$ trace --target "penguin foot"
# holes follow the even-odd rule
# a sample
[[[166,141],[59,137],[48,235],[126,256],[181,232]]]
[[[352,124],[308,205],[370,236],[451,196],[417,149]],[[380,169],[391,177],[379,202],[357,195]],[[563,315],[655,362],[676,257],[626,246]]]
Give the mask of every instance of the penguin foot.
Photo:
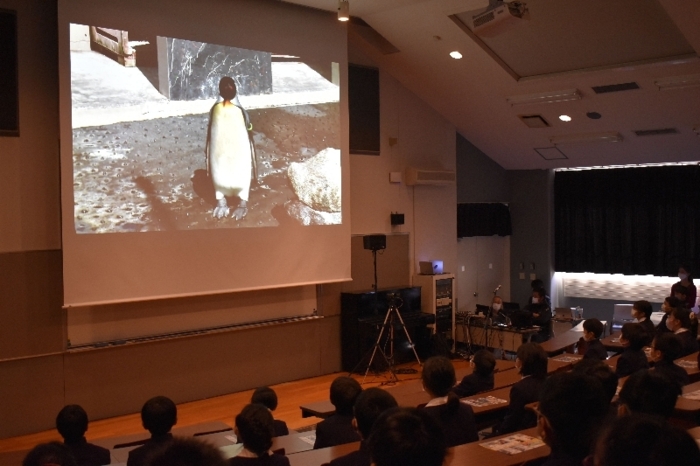
[[[218,205],[214,208],[213,213],[213,217],[218,218],[223,218],[228,216],[230,211],[225,198],[218,200]]]
[[[236,220],[240,220],[244,218],[247,214],[248,210],[247,207],[243,206],[239,206],[239,207],[235,209],[232,215],[232,217]]]

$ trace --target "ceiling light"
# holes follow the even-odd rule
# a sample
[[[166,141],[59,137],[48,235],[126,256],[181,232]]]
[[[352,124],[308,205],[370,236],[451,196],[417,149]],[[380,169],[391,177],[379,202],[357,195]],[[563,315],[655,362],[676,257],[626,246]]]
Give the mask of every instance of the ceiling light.
[[[620,142],[624,139],[621,134],[614,131],[608,132],[573,134],[556,136],[550,137],[550,142],[555,145],[559,145],[573,143],[602,142]]]
[[[349,1],[347,0],[339,0],[338,9],[338,20],[341,21],[348,21],[349,19]]]
[[[670,90],[681,89],[700,86],[700,75],[687,75],[685,76],[678,76],[666,78],[658,79],[654,83],[658,88],[660,90]]]
[[[450,51],[450,56],[455,59],[460,59],[462,58],[462,54],[458,51],[452,51],[451,53]]]
[[[566,115],[564,114],[559,116],[559,119],[564,122],[569,122],[573,119],[568,115]]]
[[[511,106],[528,104],[549,103],[564,102],[568,101],[581,100],[582,95],[578,89],[569,89],[571,90],[551,91],[542,93],[516,96],[511,96],[506,99]]]

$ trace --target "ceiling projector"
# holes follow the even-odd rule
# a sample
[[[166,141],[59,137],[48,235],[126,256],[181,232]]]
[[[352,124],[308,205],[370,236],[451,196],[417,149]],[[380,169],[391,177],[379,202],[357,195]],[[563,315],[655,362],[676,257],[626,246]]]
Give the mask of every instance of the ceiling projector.
[[[522,20],[529,20],[529,11],[526,4],[519,1],[514,1],[507,3],[501,0],[490,0],[490,3],[486,10],[471,17],[469,27],[476,35],[486,37],[492,37],[498,35],[522,22]]]

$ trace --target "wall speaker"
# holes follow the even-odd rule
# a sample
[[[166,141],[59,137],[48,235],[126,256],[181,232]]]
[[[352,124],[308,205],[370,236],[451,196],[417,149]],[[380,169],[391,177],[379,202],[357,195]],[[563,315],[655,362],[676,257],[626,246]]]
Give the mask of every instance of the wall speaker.
[[[404,214],[395,213],[391,213],[391,224],[392,226],[397,225],[403,225],[404,223]]]
[[[364,235],[363,240],[364,249],[373,251],[386,249],[386,235],[382,234],[375,234],[371,235]]]

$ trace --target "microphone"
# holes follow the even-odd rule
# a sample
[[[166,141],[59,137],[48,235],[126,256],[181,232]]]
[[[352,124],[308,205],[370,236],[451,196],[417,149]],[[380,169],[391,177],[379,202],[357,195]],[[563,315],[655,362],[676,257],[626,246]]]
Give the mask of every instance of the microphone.
[[[495,294],[499,291],[502,286],[503,285],[498,285],[496,289],[494,290],[494,294]]]

